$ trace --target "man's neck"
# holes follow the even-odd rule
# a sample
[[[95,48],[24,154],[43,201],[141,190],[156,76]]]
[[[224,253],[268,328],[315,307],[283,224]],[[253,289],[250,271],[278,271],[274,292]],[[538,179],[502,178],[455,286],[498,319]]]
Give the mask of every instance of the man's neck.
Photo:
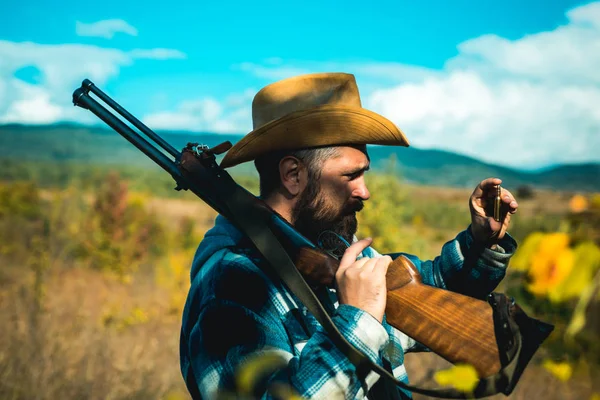
[[[270,207],[288,222],[292,225],[292,215],[293,201],[278,193],[276,193],[263,200]]]

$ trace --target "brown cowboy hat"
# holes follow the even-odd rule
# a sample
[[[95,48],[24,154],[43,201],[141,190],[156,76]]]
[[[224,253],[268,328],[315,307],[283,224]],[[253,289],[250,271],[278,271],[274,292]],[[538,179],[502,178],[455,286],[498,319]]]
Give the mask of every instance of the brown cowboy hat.
[[[221,167],[226,168],[255,159],[273,151],[301,149],[324,146],[369,144],[410,146],[404,134],[395,124],[377,113],[362,108],[358,89],[354,75],[343,73],[318,73],[298,76],[278,81],[263,88],[255,96],[252,104],[253,130],[234,145],[226,154],[221,163]]]

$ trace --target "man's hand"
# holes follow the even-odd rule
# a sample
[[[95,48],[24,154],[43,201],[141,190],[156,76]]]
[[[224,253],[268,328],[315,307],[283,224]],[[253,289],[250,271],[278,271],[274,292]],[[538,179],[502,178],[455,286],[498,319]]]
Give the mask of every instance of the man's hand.
[[[336,275],[337,289],[340,304],[348,304],[368,312],[380,322],[382,322],[385,310],[387,298],[386,273],[389,266],[392,260],[390,256],[384,256],[373,258],[369,258],[365,257],[357,261],[356,259],[361,252],[372,243],[372,239],[369,238],[358,241],[347,248],[341,260]]]
[[[512,194],[507,190],[502,187],[501,194],[501,199],[502,203],[499,222],[493,218],[493,204],[496,193],[496,187],[501,184],[502,180],[498,178],[489,178],[484,180],[476,187],[469,200],[469,204],[471,215],[471,232],[476,242],[483,243],[488,246],[492,246],[504,237],[509,225],[511,216],[517,211],[518,204]]]

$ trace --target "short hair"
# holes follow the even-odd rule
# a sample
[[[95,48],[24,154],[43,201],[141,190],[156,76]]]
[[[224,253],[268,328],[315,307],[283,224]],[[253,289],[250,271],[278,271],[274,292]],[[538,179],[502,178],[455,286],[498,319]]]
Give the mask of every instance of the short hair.
[[[255,166],[259,174],[260,186],[260,195],[263,199],[269,196],[281,186],[279,168],[279,164],[282,159],[287,156],[292,156],[298,159],[307,167],[308,179],[318,181],[321,175],[321,170],[324,162],[329,158],[336,157],[339,152],[337,147],[330,147],[324,147],[287,151],[281,151],[267,154],[258,158],[254,161]]]

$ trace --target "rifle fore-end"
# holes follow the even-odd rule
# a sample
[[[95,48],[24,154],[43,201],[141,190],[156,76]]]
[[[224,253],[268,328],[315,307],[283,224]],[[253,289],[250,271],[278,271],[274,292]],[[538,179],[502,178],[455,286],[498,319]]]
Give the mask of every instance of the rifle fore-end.
[[[386,278],[388,291],[386,310],[386,318],[388,323],[453,364],[461,363],[473,365],[480,377],[487,377],[499,371],[501,367],[499,353],[494,330],[493,311],[491,306],[484,301],[442,289],[423,284],[418,269],[406,258],[400,255],[389,266]],[[314,249],[304,248],[299,251],[295,261],[298,268],[310,285],[333,285],[336,270],[339,265],[338,261]]]

